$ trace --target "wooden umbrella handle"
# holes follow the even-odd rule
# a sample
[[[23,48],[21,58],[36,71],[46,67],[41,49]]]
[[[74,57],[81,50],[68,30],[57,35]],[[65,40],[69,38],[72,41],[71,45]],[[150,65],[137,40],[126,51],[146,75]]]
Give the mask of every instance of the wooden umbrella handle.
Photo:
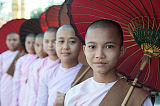
[[[150,60],[150,56],[146,55],[144,55],[143,61],[140,67],[140,70],[136,76],[136,77],[133,82],[132,85],[136,85],[137,82],[143,70],[146,65]],[[129,99],[134,89],[134,86],[131,86],[127,93],[127,94],[122,103],[121,106],[125,106]]]
[[[134,89],[134,86],[131,86],[127,93],[127,96],[126,94],[125,98],[122,103],[121,106],[125,106],[129,99]],[[138,80],[136,79],[138,78],[135,78],[133,83],[131,84],[135,85]]]

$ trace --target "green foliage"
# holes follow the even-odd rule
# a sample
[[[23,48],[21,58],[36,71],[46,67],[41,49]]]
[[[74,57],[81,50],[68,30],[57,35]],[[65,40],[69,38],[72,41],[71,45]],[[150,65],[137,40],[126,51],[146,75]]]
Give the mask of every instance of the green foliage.
[[[48,2],[49,6],[58,5],[62,5],[65,0],[49,0]]]
[[[40,16],[45,10],[42,10],[42,8],[39,8],[32,10],[30,14],[30,17],[33,18],[39,18]]]
[[[0,11],[1,11],[5,3],[5,2],[0,1]]]

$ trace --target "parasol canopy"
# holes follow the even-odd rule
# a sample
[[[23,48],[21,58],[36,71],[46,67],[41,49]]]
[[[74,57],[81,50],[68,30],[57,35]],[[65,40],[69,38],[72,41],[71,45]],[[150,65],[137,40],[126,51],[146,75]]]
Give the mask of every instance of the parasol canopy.
[[[68,12],[68,16],[70,17],[70,21],[76,30],[76,33],[84,39],[85,37],[85,33],[89,24],[93,22],[94,21],[102,19],[109,19],[117,22],[122,26],[124,37],[124,44],[127,48],[125,55],[119,60],[118,65],[118,71],[124,74],[128,77],[133,79],[139,71],[140,67],[143,57],[146,52],[152,54],[154,58],[146,65],[143,71],[139,80],[140,83],[157,91],[160,91],[160,59],[159,61],[160,55],[160,8],[159,10],[160,1],[158,0],[103,0],[69,0],[67,4]]]
[[[61,5],[59,12],[58,20],[59,24],[59,26],[61,26],[65,24],[70,24],[70,19],[68,15],[67,14],[68,10],[67,6],[68,0],[64,0],[66,1]]]
[[[60,7],[60,5],[55,5],[53,6],[52,6],[49,8],[48,9],[46,12],[46,19],[47,25],[49,28],[53,27],[57,27],[58,28],[59,27],[58,18]]]
[[[19,29],[21,25],[26,19],[16,19],[9,21],[0,28],[0,46],[1,44],[0,49],[0,53],[4,52],[4,51],[8,50],[6,43],[6,36],[10,33],[12,32],[19,33]]]
[[[67,15],[68,11],[67,4],[69,0],[65,0],[65,2],[61,5],[58,18],[59,24],[59,26],[61,26],[65,24],[71,24],[70,19],[71,18]],[[83,50],[81,50],[79,55],[78,60],[82,63],[86,65],[88,65],[88,64],[85,57]],[[83,41],[80,37],[80,39],[83,44]]]
[[[41,28],[44,33],[48,28],[46,20],[46,12],[43,12],[40,17],[39,19]]]
[[[25,37],[28,35],[26,34],[32,33],[36,34],[41,33],[43,32],[40,25],[39,19],[31,19],[24,21],[21,25],[19,30],[21,45],[22,47],[25,51]]]

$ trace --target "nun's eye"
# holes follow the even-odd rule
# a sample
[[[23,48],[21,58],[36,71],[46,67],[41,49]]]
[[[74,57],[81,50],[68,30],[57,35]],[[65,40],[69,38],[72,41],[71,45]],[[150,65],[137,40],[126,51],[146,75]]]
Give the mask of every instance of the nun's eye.
[[[113,45],[107,45],[106,48],[113,48]]]

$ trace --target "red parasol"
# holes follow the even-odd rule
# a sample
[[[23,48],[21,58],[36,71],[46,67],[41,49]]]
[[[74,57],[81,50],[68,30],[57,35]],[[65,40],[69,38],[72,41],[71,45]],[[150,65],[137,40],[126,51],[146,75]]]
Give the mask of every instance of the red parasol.
[[[46,19],[47,25],[49,28],[54,27],[59,27],[58,18],[60,7],[59,5],[55,5],[51,7],[46,11]]]
[[[8,34],[12,32],[18,33],[19,31],[20,25],[27,19],[15,19],[13,20],[12,20],[3,25],[0,29],[0,39],[1,37],[0,42],[0,46],[1,44],[0,49],[0,53],[1,53],[7,50],[8,49],[6,45],[6,38],[7,34]]]
[[[66,1],[61,5],[58,18],[59,24],[61,26],[65,24],[70,24],[70,19],[68,15],[67,14],[68,10],[67,6],[68,0],[64,0]],[[86,65],[88,65],[88,64],[85,57],[83,50],[81,50],[78,58],[80,62]],[[83,42],[82,38],[80,38],[82,42]]]
[[[69,9],[68,14],[71,19],[71,24],[75,27],[77,34],[83,38],[84,40],[85,33],[87,28],[89,24],[96,20],[103,19],[110,19],[115,21],[121,24],[122,27],[124,32],[124,45],[127,46],[127,50],[124,57],[121,58],[118,64],[118,70],[126,75],[130,78],[135,78],[136,75],[139,71],[141,62],[145,52],[147,52],[151,53],[154,57],[154,59],[145,66],[145,62],[144,64],[145,68],[141,68],[143,71],[139,80],[142,84],[155,90],[160,91],[160,36],[160,8],[159,10],[160,1],[158,0],[103,0],[69,0],[68,5],[67,3],[68,11]]]
[[[41,15],[39,21],[40,19],[40,23],[42,31],[45,32],[48,28],[46,20],[46,12],[43,12]]]
[[[59,17],[58,15],[59,19],[58,17],[59,26],[61,26],[65,24],[70,24],[70,19],[67,14],[68,11],[67,6],[68,0],[66,0],[61,6],[59,12]]]
[[[21,25],[19,31],[21,43],[22,48],[25,49],[25,38],[27,34],[32,33],[36,34],[41,33],[43,32],[40,25],[39,19],[31,19],[24,21]]]

